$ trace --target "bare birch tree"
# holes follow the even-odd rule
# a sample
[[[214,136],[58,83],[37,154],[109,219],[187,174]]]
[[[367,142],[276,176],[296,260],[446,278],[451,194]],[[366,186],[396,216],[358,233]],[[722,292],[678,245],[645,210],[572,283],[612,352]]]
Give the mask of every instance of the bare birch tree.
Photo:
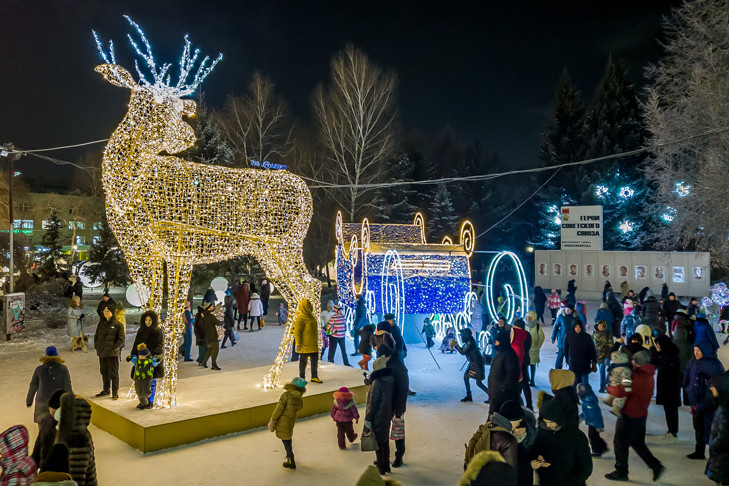
[[[344,50],[335,55],[331,64],[331,84],[328,88],[319,84],[313,95],[312,102],[316,117],[320,139],[325,149],[325,155],[332,163],[329,167],[331,181],[349,185],[338,194],[348,221],[354,221],[362,209],[372,205],[372,198],[367,199],[362,196],[373,189],[363,188],[359,186],[384,180],[385,172],[382,167],[394,144],[396,74],[384,70],[370,61],[365,53],[348,44]]]
[[[648,164],[647,174],[656,187],[656,196],[652,211],[662,219],[657,232],[657,246],[667,250],[681,249],[711,251],[713,263],[725,267],[729,264],[729,213],[726,209],[726,201],[729,196],[729,158],[729,130],[729,58],[729,0],[698,0],[685,3],[664,20],[668,40],[665,46],[665,55],[657,65],[649,67],[648,74],[652,81],[645,107],[645,122],[652,136],[653,161]]]
[[[286,156],[290,153],[293,141],[292,136],[293,124],[288,114],[286,103],[275,92],[275,85],[266,77],[256,70],[248,87],[248,92],[245,96],[229,97],[223,111],[219,115],[219,122],[223,129],[226,139],[236,152],[236,165],[248,166],[253,159],[260,162],[285,163]]]
[[[84,169],[77,169],[74,178],[74,185],[82,194],[90,196],[94,198],[104,198],[101,173],[102,155],[102,150],[93,150],[85,153],[78,162]]]

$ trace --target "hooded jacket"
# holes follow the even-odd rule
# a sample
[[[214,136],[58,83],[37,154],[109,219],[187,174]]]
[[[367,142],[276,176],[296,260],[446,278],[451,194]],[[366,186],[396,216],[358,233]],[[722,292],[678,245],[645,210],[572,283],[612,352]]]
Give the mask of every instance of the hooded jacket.
[[[581,323],[578,321],[574,323],[573,328],[567,335],[565,339],[564,353],[570,368],[577,376],[585,375],[591,373],[591,363],[597,363],[596,349],[590,335],[582,327],[581,332],[578,333],[574,330],[579,326],[583,327]]]
[[[0,474],[0,485],[5,486],[22,486],[31,484],[36,475],[37,467],[33,459],[28,456],[28,431],[23,425],[16,425],[9,428],[0,434],[0,466],[2,469],[2,474]]]
[[[718,484],[729,484],[729,373],[723,373],[712,378],[712,383],[717,390],[718,394],[716,401],[718,404],[711,427],[710,437],[708,442],[709,448],[709,457],[705,472],[707,477]]]
[[[460,329],[461,338],[464,343],[463,347],[456,345],[455,349],[461,354],[465,356],[469,364],[468,374],[470,378],[477,380],[483,380],[485,377],[485,370],[483,357],[477,343],[473,337],[471,330],[467,328]]]
[[[138,356],[137,345],[144,343],[152,356],[158,357],[159,364],[154,369],[153,378],[160,378],[164,377],[164,361],[162,358],[164,354],[164,334],[162,330],[159,326],[157,313],[151,311],[147,311],[141,315],[139,331],[138,329],[131,351],[131,356]],[[151,317],[152,322],[151,326],[147,327],[145,321],[147,317]],[[133,380],[134,370],[132,367],[132,378]]]
[[[97,482],[95,462],[94,445],[91,435],[88,430],[91,414],[91,405],[84,399],[68,393],[61,396],[61,419],[59,423],[58,435],[56,441],[65,444],[69,450],[69,462],[70,468],[69,472],[79,486],[96,486]]]
[[[263,315],[263,305],[260,297],[257,293],[253,293],[250,298],[247,309],[248,317],[259,317]]]
[[[601,320],[605,321],[607,325],[607,330],[612,336],[613,332],[613,324],[615,320],[612,312],[609,308],[609,304],[603,303],[600,307],[596,313],[594,321],[596,323]]]
[[[538,316],[543,314],[547,298],[541,286],[534,286],[534,294],[533,301],[534,308]]]
[[[710,345],[713,351],[710,353],[715,355],[717,350],[720,348],[714,331],[711,325],[705,317],[697,317],[693,324],[694,345],[705,342]]]
[[[613,316],[612,334],[616,337],[620,337],[621,327],[621,323],[624,316],[623,308],[615,292],[609,292],[608,295],[607,302],[609,309]]]
[[[207,342],[205,334],[205,327],[204,318],[203,314],[204,310],[200,305],[198,311],[193,322],[193,329],[196,340],[196,346],[206,346]]]
[[[500,331],[494,339],[500,343],[495,347],[497,353],[492,359],[488,381],[488,387],[490,396],[492,403],[501,404],[509,400],[519,400],[520,391],[519,384],[519,377],[521,372],[518,357],[510,345],[508,332],[504,331]]]
[[[625,403],[620,413],[632,418],[640,418],[647,417],[648,413],[648,407],[650,404],[654,388],[654,379],[655,367],[651,363],[642,365],[633,364],[631,391],[628,392],[622,384],[617,386],[608,386],[608,392],[615,397],[626,397]]]
[[[595,348],[597,359],[597,363],[601,364],[605,362],[606,359],[609,359],[611,350],[613,343],[613,335],[606,329],[601,331],[596,328],[593,334],[593,341]]]
[[[357,349],[358,352],[363,355],[371,355],[372,353],[371,339],[373,335],[373,325],[367,324],[357,331],[360,336],[360,342]],[[394,346],[394,340],[393,343]]]
[[[524,370],[524,366],[529,364],[529,356],[528,352],[531,345],[531,335],[523,328],[518,326],[516,322],[520,321],[515,319],[511,334],[511,345],[518,357],[520,369]],[[523,377],[520,372],[520,381]],[[523,324],[525,321],[521,321],[519,325]]]
[[[540,409],[540,425],[536,441],[531,450],[531,458],[536,459],[541,455],[550,466],[537,469],[541,486],[582,486],[591,475],[593,467],[589,444],[583,432],[576,426],[572,427],[568,425],[568,420],[556,399],[545,401]],[[545,419],[556,422],[560,428],[555,431],[548,429],[542,421]]]
[[[317,353],[319,352],[318,338],[320,333],[317,319],[314,314],[312,305],[310,301],[306,299],[301,299],[297,307],[297,314],[294,326],[294,331],[295,345],[300,348],[297,352],[302,354]]]
[[[563,426],[568,427],[578,427],[579,423],[579,412],[578,407],[579,401],[574,384],[575,382],[575,375],[572,371],[553,369],[549,373],[549,379],[552,391],[554,395],[553,398],[547,395],[544,400],[548,398],[555,400],[560,406],[564,414],[565,420]]]
[[[661,335],[656,338],[656,346],[661,350],[656,352],[655,364],[657,369],[656,386],[656,404],[667,406],[681,406],[681,394],[680,390],[681,376],[681,372],[678,349],[668,336]]]
[[[354,329],[360,329],[365,325],[370,324],[365,300],[363,296],[357,300],[355,311],[354,325]]]
[[[717,358],[709,343],[705,342],[701,342],[694,345],[700,349],[703,355],[701,359],[691,359],[683,376],[683,386],[687,396],[691,405],[699,407],[703,405],[709,392],[709,382],[712,376],[725,372],[723,366]]]
[[[400,417],[405,413],[406,409],[409,387],[409,379],[408,370],[397,353],[393,353],[387,360],[387,368],[392,370],[394,379],[393,398],[393,416]]]
[[[331,417],[338,422],[350,422],[360,418],[356,404],[354,400],[354,396],[352,392],[346,392],[338,391],[333,393],[334,401],[331,412]]]
[[[628,337],[632,336],[636,331],[637,328],[642,322],[640,315],[638,311],[638,306],[635,306],[623,319],[621,323],[621,335]]]
[[[369,376],[370,387],[367,397],[367,404],[365,420],[372,424],[372,429],[377,443],[382,443],[389,440],[390,426],[393,414],[393,410],[395,377],[391,368],[385,367],[372,372]]]
[[[490,432],[491,445],[490,443],[490,450],[499,452],[507,463],[516,470],[518,458],[518,444],[516,439],[512,433],[512,426],[510,421],[502,416],[498,413],[493,413],[488,421],[497,427]]]
[[[486,450],[475,454],[469,463],[463,476],[457,486],[477,486],[482,485],[515,486],[517,482],[516,474],[514,470],[497,451],[490,450]]]
[[[664,334],[666,330],[665,321],[660,304],[654,295],[648,295],[644,302],[644,318],[645,324],[649,326],[653,330],[659,329]]]
[[[43,364],[36,368],[31,380],[26,398],[26,405],[31,406],[35,397],[34,422],[39,423],[49,414],[48,405],[48,401],[51,396],[56,390],[60,389],[70,393],[72,392],[72,387],[70,375],[68,368],[63,364],[63,359],[59,356],[44,356],[39,359]]]
[[[284,391],[280,397],[271,419],[274,423],[276,437],[282,440],[292,440],[293,432],[298,411],[303,407],[302,395],[306,392],[306,387],[299,387],[291,383],[287,383],[284,387]]]
[[[579,320],[574,314],[574,310],[569,314],[561,313],[555,322],[551,336],[551,342],[556,342],[558,349],[564,349],[565,339],[568,332],[572,330],[574,326],[574,322]]]
[[[576,300],[576,293],[577,287],[575,284],[575,280],[573,279],[569,281],[568,280],[567,293],[566,298],[569,304],[575,307],[577,303]]]
[[[663,310],[664,314],[668,320],[671,320],[678,309],[681,309],[682,305],[673,292],[670,292],[667,297],[664,301],[663,306]],[[669,299],[674,296],[674,300]]]
[[[530,364],[534,365],[540,363],[540,351],[545,339],[545,334],[539,323],[535,320],[530,321],[526,321],[526,329],[531,337],[531,345],[529,353]]]

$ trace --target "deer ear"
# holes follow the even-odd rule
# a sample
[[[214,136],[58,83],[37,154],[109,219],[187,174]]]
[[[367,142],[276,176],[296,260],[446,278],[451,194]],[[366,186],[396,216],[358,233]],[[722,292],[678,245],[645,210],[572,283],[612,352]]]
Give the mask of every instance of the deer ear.
[[[129,72],[122,67],[114,64],[101,64],[95,68],[95,71],[100,73],[107,81],[114,85],[131,89],[136,89],[138,85]]]

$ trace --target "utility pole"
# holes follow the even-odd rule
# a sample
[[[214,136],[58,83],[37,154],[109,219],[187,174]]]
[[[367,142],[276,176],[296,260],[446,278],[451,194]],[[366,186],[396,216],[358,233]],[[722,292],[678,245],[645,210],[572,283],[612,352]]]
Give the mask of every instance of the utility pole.
[[[4,146],[7,152],[8,168],[9,205],[8,207],[9,221],[9,293],[14,293],[14,228],[13,193],[14,163],[15,154],[14,153],[14,143],[6,143]]]

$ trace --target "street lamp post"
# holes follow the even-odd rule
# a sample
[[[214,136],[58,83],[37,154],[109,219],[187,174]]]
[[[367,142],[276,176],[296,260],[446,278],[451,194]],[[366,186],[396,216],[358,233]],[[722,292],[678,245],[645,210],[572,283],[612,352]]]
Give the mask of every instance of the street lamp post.
[[[14,228],[13,193],[14,161],[15,156],[13,143],[6,143],[4,153],[8,160],[8,184],[9,204],[8,208],[9,222],[9,293],[14,293]]]

